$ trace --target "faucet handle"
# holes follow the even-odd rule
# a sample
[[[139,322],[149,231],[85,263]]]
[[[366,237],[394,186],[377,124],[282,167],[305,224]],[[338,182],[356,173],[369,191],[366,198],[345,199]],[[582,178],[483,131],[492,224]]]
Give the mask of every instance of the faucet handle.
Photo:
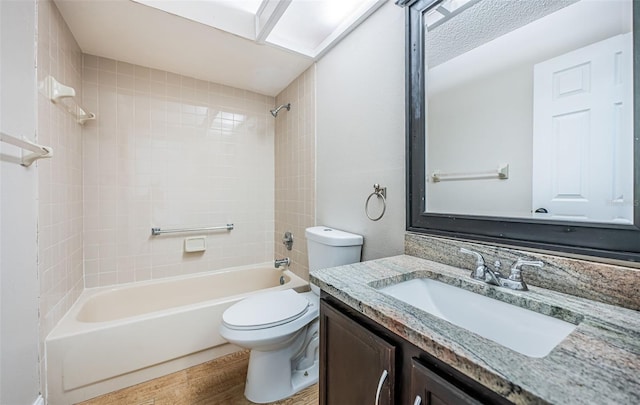
[[[484,266],[485,262],[484,263],[484,259],[480,253],[464,248],[460,248],[459,252],[466,254],[472,255],[476,257],[476,265],[479,266]]]
[[[541,261],[532,261],[519,259],[512,265],[511,269],[510,274],[508,278],[511,280],[521,282],[523,281],[521,271],[521,266],[530,266],[542,268],[545,264]]]
[[[474,279],[481,280],[485,280],[486,276],[486,269],[484,259],[480,253],[464,248],[459,248],[461,253],[467,254],[475,256],[476,260],[476,268],[471,273],[470,277]]]
[[[284,266],[286,270],[290,266],[291,262],[289,257],[286,257],[282,259],[276,259],[274,262],[275,269],[276,268],[280,268],[278,267]]]

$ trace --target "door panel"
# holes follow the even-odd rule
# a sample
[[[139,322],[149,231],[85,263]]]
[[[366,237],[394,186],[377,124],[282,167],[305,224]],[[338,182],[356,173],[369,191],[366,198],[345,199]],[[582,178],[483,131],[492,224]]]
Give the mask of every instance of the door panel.
[[[411,395],[413,405],[480,405],[481,403],[422,365],[416,358],[412,359],[411,378]]]
[[[549,214],[533,214],[537,217],[583,221],[633,223],[633,188],[632,91],[631,34],[616,36],[537,64],[534,69],[533,199],[533,210],[545,208]]]

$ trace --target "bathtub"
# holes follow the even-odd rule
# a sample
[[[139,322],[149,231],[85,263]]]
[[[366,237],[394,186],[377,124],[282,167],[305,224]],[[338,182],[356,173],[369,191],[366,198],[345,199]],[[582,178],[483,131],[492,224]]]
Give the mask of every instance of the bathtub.
[[[45,343],[47,378],[47,403],[53,405],[72,404],[196,365],[240,349],[224,341],[218,332],[224,310],[249,295],[264,291],[290,288],[303,289],[309,284],[291,272],[274,269],[271,264],[265,264],[155,281],[132,283],[115,287],[85,289],[77,301],[46,338]],[[284,284],[280,284],[282,275]]]

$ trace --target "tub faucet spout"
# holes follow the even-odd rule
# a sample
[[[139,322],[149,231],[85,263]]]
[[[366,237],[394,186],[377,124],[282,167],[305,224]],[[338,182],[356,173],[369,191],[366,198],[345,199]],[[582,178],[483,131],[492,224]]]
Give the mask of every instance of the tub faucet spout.
[[[286,268],[288,268],[290,264],[290,258],[288,257],[286,257],[282,259],[276,259],[274,262],[274,264],[275,268],[279,268],[282,266],[284,266]]]

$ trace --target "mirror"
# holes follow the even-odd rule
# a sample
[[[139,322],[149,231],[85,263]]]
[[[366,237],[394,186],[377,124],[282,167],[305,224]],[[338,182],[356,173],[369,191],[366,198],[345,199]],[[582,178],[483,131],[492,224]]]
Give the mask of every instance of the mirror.
[[[639,47],[632,37],[637,35],[638,10],[633,8],[633,0],[538,0],[519,2],[496,0],[409,1],[407,59],[410,74],[407,80],[408,182],[407,230],[634,261],[640,261],[640,226],[638,171],[637,105],[633,102],[639,86],[633,63]]]
[[[427,111],[426,144],[427,185],[426,212],[516,217],[595,222],[633,223],[632,132],[632,0],[588,1],[539,1],[521,2],[457,0],[442,2],[428,11],[425,35]],[[486,33],[488,24],[505,21]]]

